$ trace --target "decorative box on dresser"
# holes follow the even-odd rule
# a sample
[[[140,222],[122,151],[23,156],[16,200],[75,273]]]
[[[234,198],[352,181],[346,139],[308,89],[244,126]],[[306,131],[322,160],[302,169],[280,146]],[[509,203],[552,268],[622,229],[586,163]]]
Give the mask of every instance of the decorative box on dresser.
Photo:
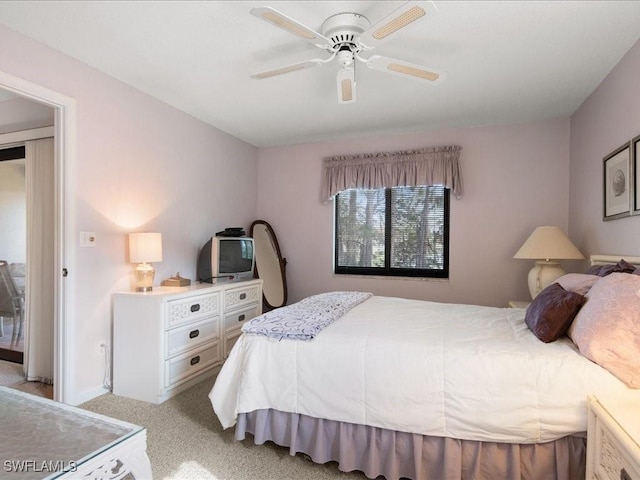
[[[261,313],[262,297],[262,279],[215,284],[197,284],[187,287],[156,287],[150,292],[119,292],[114,294],[113,367],[113,394],[154,403],[161,403],[174,395],[216,373],[240,334],[242,324]]]
[[[628,395],[619,395],[613,396],[603,395],[589,396],[588,401],[588,426],[586,478],[602,480],[640,480],[640,390],[630,391]]]

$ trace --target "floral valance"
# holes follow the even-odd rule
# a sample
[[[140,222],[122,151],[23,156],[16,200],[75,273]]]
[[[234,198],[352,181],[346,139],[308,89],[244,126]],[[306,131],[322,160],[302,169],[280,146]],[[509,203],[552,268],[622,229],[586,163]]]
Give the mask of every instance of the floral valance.
[[[400,186],[443,185],[451,190],[457,199],[461,198],[463,194],[462,177],[459,162],[460,153],[463,147],[457,146],[444,146],[407,151],[328,157],[323,160],[324,177],[322,187],[321,200],[324,204],[329,201],[339,192],[353,188],[373,189]]]

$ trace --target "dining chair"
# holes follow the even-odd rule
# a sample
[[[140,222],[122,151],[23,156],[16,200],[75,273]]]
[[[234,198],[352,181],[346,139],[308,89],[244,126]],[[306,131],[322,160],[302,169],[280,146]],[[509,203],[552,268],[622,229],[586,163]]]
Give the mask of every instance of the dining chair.
[[[0,260],[0,327],[2,331],[2,336],[4,336],[4,331],[3,318],[13,318],[13,323],[12,342],[21,339],[24,320],[24,293],[19,291],[12,276],[11,276],[8,263],[4,260]]]

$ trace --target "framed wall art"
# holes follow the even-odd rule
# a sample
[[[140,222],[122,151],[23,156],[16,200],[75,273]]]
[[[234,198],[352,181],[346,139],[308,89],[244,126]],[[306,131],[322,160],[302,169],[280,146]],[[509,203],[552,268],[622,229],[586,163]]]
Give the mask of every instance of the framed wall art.
[[[603,175],[604,185],[603,192],[604,196],[603,201],[603,219],[606,221],[628,216],[631,214],[632,209],[631,200],[635,198],[632,191],[635,183],[631,178],[632,171],[631,156],[632,141],[621,146],[603,158]]]
[[[631,153],[631,162],[633,174],[634,195],[633,208],[633,214],[640,214],[640,135],[632,139],[630,147]]]

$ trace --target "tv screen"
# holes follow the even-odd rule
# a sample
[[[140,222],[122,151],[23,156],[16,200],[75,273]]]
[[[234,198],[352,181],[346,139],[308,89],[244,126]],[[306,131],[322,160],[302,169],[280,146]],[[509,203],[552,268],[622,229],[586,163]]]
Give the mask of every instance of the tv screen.
[[[251,271],[253,267],[253,243],[247,239],[226,238],[219,238],[219,274],[235,273]]]
[[[254,250],[253,239],[249,237],[211,237],[201,249],[198,259],[197,271],[198,281],[211,283],[253,278],[254,265]]]

